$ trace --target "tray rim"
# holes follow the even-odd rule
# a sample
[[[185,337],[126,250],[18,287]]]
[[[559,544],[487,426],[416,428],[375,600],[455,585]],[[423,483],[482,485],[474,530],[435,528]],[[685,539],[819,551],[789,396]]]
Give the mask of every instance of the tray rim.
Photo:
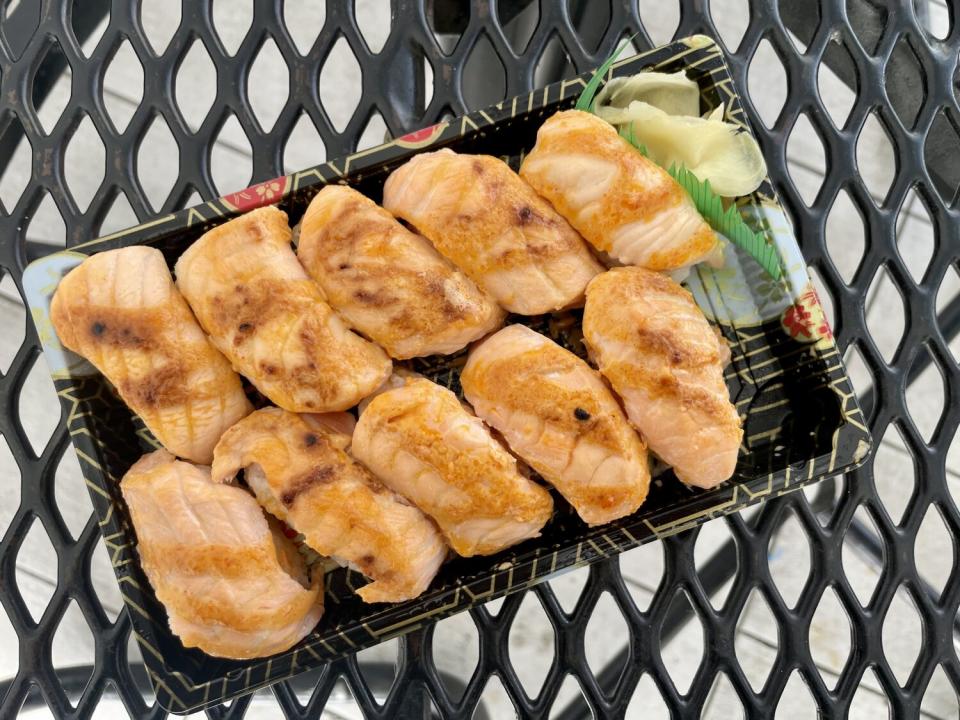
[[[634,535],[624,527],[598,534],[612,550],[591,540],[564,547],[536,547],[504,568],[496,567],[482,582],[489,582],[489,590],[475,593],[463,581],[444,591],[452,599],[382,631],[367,647],[418,628],[421,620],[436,620],[480,602],[491,600],[655,539],[661,539],[761,501],[858,467],[869,457],[873,443],[867,427],[851,418],[861,412],[852,385],[850,394],[843,395],[840,423],[834,432],[833,449],[827,470],[815,470],[817,456],[800,463],[791,482],[791,466],[785,467],[785,484],[775,489],[775,477],[784,471],[769,472],[766,487],[754,492],[744,483],[728,483],[717,490],[729,490],[729,497],[659,525],[643,520],[650,532]],[[554,101],[571,97],[586,84],[590,71],[471,113],[408,134],[381,145],[255,185],[193,207],[163,215],[127,229],[82,243],[32,262],[24,272],[25,295],[45,353],[62,346],[39,321],[44,309],[27,290],[27,276],[43,277],[49,264],[117,247],[143,243],[145,233],[163,233],[167,226],[176,233],[197,224],[214,226],[261,205],[274,203],[300,190],[321,187],[349,176],[351,162],[393,147],[416,151],[425,132],[431,139],[423,148],[459,125],[461,135],[500,123],[490,116],[509,105],[514,116],[518,109],[528,112]],[[310,647],[328,643],[316,640],[272,657],[247,661],[245,684],[235,687],[240,675],[193,683],[184,673],[171,669],[158,649],[153,647],[137,630],[136,614],[131,613],[134,633],[143,651],[143,658],[160,705],[175,714],[191,712],[256,690],[316,665],[297,665],[297,653],[303,652],[322,662],[359,647],[342,631],[337,631],[347,642],[340,651],[320,656]],[[719,63],[731,86],[726,90],[742,115],[744,127],[749,127],[720,45],[705,35],[695,35],[616,61],[608,72],[608,79],[626,65],[641,65],[650,56],[677,50],[663,62],[674,62],[685,55],[701,51]],[[110,504],[104,513],[95,497],[106,494],[97,484],[109,482],[101,467],[98,478],[84,477],[99,517],[98,524],[108,548],[126,609],[142,611],[124,590],[130,579],[115,562],[123,547],[115,542],[124,532],[106,533],[117,524]],[[706,493],[657,508],[656,515],[674,515],[677,508],[692,509],[704,504]],[[858,443],[851,456],[836,462],[840,432],[848,433]],[[271,664],[293,654],[293,668],[285,674],[271,675]],[[77,432],[71,429],[71,441],[81,458],[81,465],[99,465],[92,457],[83,457]],[[550,572],[540,575],[536,571],[541,556],[552,556]],[[57,392],[68,411],[78,403],[59,387]],[[397,605],[390,603],[363,624],[394,612]],[[53,379],[73,383],[73,374],[53,371]],[[837,357],[839,374],[850,385],[842,359]],[[532,562],[528,579],[524,581],[521,564]],[[222,693],[211,698],[212,686],[222,683]],[[81,432],[90,432],[81,413],[79,420]],[[256,681],[251,675],[265,668],[262,679]],[[171,687],[174,680],[183,688],[184,694]],[[623,548],[614,537],[625,534]],[[771,201],[782,209],[775,191]],[[573,556],[558,564],[562,553]],[[467,605],[462,602],[461,593],[470,596]],[[162,235],[151,237],[155,243]]]

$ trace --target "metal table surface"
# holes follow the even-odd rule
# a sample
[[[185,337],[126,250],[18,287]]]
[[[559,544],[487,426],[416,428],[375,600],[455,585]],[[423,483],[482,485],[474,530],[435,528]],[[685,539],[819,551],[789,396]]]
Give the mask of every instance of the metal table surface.
[[[432,627],[402,638],[397,665],[365,667],[353,657],[271,689],[287,717],[318,717],[345,682],[365,717],[488,717],[481,695],[495,675],[520,715],[535,717],[621,717],[637,691],[659,694],[674,717],[698,717],[719,677],[726,679],[747,717],[771,717],[791,678],[800,677],[822,716],[845,717],[866,673],[871,672],[895,717],[914,717],[935,671],[941,667],[954,691],[960,688],[960,670],[955,643],[960,592],[960,511],[947,486],[945,461],[960,419],[960,372],[949,345],[960,324],[960,300],[937,311],[937,291],[951,267],[959,271],[960,130],[956,89],[960,28],[953,23],[939,40],[928,31],[925,2],[741,0],[750,13],[741,38],[727,47],[734,76],[750,113],[763,98],[749,96],[748,70],[762,40],[769,42],[784,68],[789,90],[772,126],[754,122],[770,171],[795,224],[802,251],[833,302],[836,340],[842,351],[855,345],[873,384],[861,399],[876,439],[895,426],[913,463],[917,483],[898,522],[876,493],[873,458],[856,472],[765,504],[754,514],[724,519],[731,539],[706,563],[693,560],[699,529],[665,540],[663,577],[647,609],[633,603],[615,559],[594,566],[574,609],[565,611],[547,583],[532,590],[553,628],[555,654],[538,697],[528,697],[512,663],[507,641],[524,594],[512,595],[494,614],[481,607],[470,611],[480,640],[477,668],[465,684],[451,684],[434,660]],[[252,27],[232,54],[217,35],[209,2],[183,3],[181,23],[159,56],[146,37],[136,0],[65,2],[5,2],[0,37],[0,165],[26,140],[32,151],[32,176],[16,201],[0,210],[0,265],[18,287],[26,262],[55,248],[33,241],[29,225],[47,192],[64,220],[68,246],[96,236],[118,192],[124,193],[140,221],[154,214],[138,175],[137,150],[155,117],[162,115],[179,149],[180,173],[157,213],[182,207],[196,190],[205,199],[216,195],[209,152],[227,118],[234,115],[252,147],[253,182],[281,175],[285,142],[305,111],[332,157],[352,151],[375,110],[395,135],[599,64],[626,35],[641,49],[653,45],[635,1],[526,2],[391,0],[391,30],[380,52],[370,52],[350,2],[328,0],[324,25],[302,54],[287,28],[280,0],[255,0]],[[21,421],[21,389],[39,353],[35,331],[30,327],[0,384],[0,430],[21,472],[20,504],[0,539],[0,603],[20,642],[17,676],[0,684],[0,718],[45,703],[57,717],[96,717],[105,697],[118,695],[132,717],[161,717],[139,668],[128,659],[129,624],[124,611],[114,620],[106,614],[90,579],[91,556],[100,540],[93,517],[74,539],[58,511],[53,479],[63,453],[72,452],[62,421],[41,453],[34,450]],[[25,537],[40,522],[56,550],[58,585],[38,622],[25,607],[14,566]],[[319,70],[340,38],[347,40],[363,74],[359,104],[342,131],[333,126],[316,87]],[[775,659],[765,680],[753,686],[738,660],[733,634],[751,593],[760,593],[776,626]],[[216,101],[193,132],[175,102],[174,74],[197,37],[204,42],[217,72]],[[850,651],[836,680],[825,681],[810,650],[809,625],[826,589],[832,588],[850,625]],[[787,516],[796,517],[811,549],[810,571],[795,606],[788,606],[771,573],[767,554],[772,540]],[[251,106],[245,78],[268,37],[289,69],[289,95],[270,131],[264,130]],[[65,148],[86,115],[105,146],[105,176],[85,210],[78,206],[64,175]],[[143,99],[120,131],[107,112],[102,91],[105,68],[126,40],[144,68]],[[902,685],[885,654],[884,622],[896,594],[907,594],[921,619],[922,650]],[[887,359],[866,326],[864,298],[883,271],[902,297],[906,319],[902,338]],[[827,171],[822,186],[807,205],[791,176],[785,152],[794,124],[805,116],[823,145]],[[897,249],[897,220],[909,193],[916,193],[935,227],[934,252],[921,278],[915,279]],[[825,240],[826,218],[843,190],[865,226],[865,251],[853,274],[841,274]],[[877,200],[858,172],[857,138],[870,117],[879,120],[893,148],[897,168],[887,193]],[[950,537],[953,568],[941,593],[921,578],[913,544],[929,509],[938,509]],[[602,593],[612,596],[630,632],[624,649],[599,668],[589,665],[584,648],[588,622]],[[54,668],[50,644],[70,602],[77,604],[95,639],[93,668]],[[686,622],[702,625],[704,653],[687,692],[678,692],[661,650]],[[921,434],[908,409],[908,387],[932,361],[943,378],[946,402],[930,438]],[[856,93],[846,119],[838,128],[819,93],[818,69],[824,63]],[[45,131],[36,111],[67,63],[72,73],[72,94],[53,130]],[[879,582],[862,605],[845,572],[845,545],[879,567]],[[675,37],[718,32],[706,0],[681,0]],[[581,691],[565,707],[553,706],[566,676],[574,676]],[[79,45],[109,11],[109,25],[88,57]],[[244,717],[250,697],[207,712],[212,717]],[[710,596],[732,579],[723,604],[714,608]],[[689,600],[685,609],[673,601],[679,588]],[[432,68],[432,88],[423,83],[425,62]]]

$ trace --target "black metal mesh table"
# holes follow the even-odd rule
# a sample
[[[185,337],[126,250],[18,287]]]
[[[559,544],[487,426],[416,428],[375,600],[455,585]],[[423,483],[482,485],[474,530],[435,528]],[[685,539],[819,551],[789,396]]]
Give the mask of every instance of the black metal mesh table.
[[[815,492],[772,500],[751,516],[724,519],[732,539],[698,567],[693,558],[697,530],[664,541],[665,568],[658,592],[642,612],[631,600],[616,560],[594,565],[575,609],[564,611],[548,584],[532,590],[553,627],[555,655],[537,699],[528,697],[509,658],[508,637],[524,594],[509,596],[495,615],[482,607],[471,611],[480,640],[479,663],[467,683],[456,686],[434,662],[431,627],[403,638],[397,666],[364,668],[350,657],[306,677],[274,686],[273,696],[289,717],[318,717],[334,690],[346,684],[366,717],[489,716],[480,699],[491,677],[496,675],[520,714],[546,717],[567,675],[579,683],[580,696],[552,712],[564,718],[623,715],[643,676],[677,717],[697,717],[722,673],[749,717],[771,716],[790,678],[798,673],[823,716],[844,717],[865,673],[871,670],[896,717],[914,716],[938,665],[956,691],[960,686],[960,667],[955,648],[960,600],[960,512],[946,485],[945,458],[960,420],[960,372],[948,345],[960,325],[960,300],[937,312],[936,293],[950,267],[959,268],[960,117],[956,92],[960,27],[952,25],[943,39],[926,30],[926,2],[751,0],[742,40],[730,52],[732,70],[749,110],[748,69],[762,39],[769,41],[786,70],[789,93],[771,130],[755,123],[772,175],[792,216],[803,252],[823,283],[834,308],[836,337],[841,350],[855,345],[874,383],[861,399],[875,437],[898,427],[915,468],[917,484],[898,524],[877,497],[872,460],[854,474],[824,482]],[[208,154],[226,119],[234,114],[252,147],[254,182],[281,175],[284,147],[303,111],[316,127],[330,157],[352,151],[375,111],[395,135],[599,64],[626,35],[640,48],[652,45],[635,2],[545,2],[392,0],[392,28],[380,53],[370,53],[350,2],[328,1],[325,21],[310,49],[301,55],[288,30],[280,0],[256,0],[252,26],[234,55],[224,50],[207,3],[184,3],[182,20],[161,56],[148,44],[136,2],[8,2],[0,32],[0,165],[26,140],[32,149],[32,177],[17,199],[0,213],[0,265],[18,286],[26,262],[55,248],[29,241],[31,220],[46,191],[64,219],[68,246],[96,236],[118,192],[124,192],[140,221],[152,215],[135,156],[154,118],[163,117],[179,147],[180,173],[158,212],[181,208],[196,190],[204,199],[216,195]],[[19,637],[19,672],[0,686],[0,717],[11,717],[21,706],[45,703],[59,717],[93,717],[106,694],[118,694],[132,717],[160,717],[140,669],[127,660],[127,615],[109,620],[90,581],[90,557],[100,539],[92,518],[75,541],[62,524],[53,488],[53,473],[70,444],[61,426],[38,456],[27,437],[19,413],[22,388],[39,350],[30,327],[0,384],[0,429],[21,471],[20,507],[0,540],[0,604]],[[49,534],[58,556],[58,586],[39,622],[33,622],[17,587],[16,560],[24,538],[37,521]],[[776,623],[776,660],[757,692],[739,663],[733,635],[750,594],[760,592]],[[339,39],[345,38],[362,71],[361,101],[341,133],[333,126],[316,88],[318,72]],[[827,587],[833,589],[851,626],[851,651],[835,684],[824,681],[810,652],[809,625]],[[216,100],[194,133],[176,104],[172,77],[197,37],[204,42],[218,73]],[[796,517],[811,547],[811,570],[794,608],[785,603],[767,564],[771,540],[788,514]],[[83,211],[64,179],[64,150],[86,114],[105,145],[106,175]],[[250,105],[245,78],[268,37],[289,69],[289,95],[271,130],[265,132]],[[881,268],[887,272],[906,305],[905,333],[889,364],[866,329],[863,300]],[[902,687],[884,653],[881,629],[896,593],[908,593],[922,621],[922,651]],[[104,69],[127,40],[144,68],[144,97],[121,132],[109,117],[102,94]],[[842,189],[850,197],[866,228],[866,253],[846,283],[824,242],[826,217]],[[896,248],[896,220],[910,191],[916,192],[935,225],[934,255],[920,283],[914,281]],[[799,117],[808,118],[824,147],[828,172],[812,205],[805,204],[788,171],[784,149]],[[858,173],[856,145],[864,122],[876,116],[894,148],[897,172],[882,203],[874,200]],[[954,568],[942,592],[935,591],[919,575],[913,549],[920,523],[932,506],[939,510],[951,538]],[[583,647],[588,621],[603,592],[611,595],[630,628],[626,648],[600,669],[589,666]],[[69,601],[76,601],[96,639],[94,668],[54,669],[49,647]],[[945,380],[946,408],[927,442],[908,413],[905,389],[932,361]],[[703,626],[704,653],[688,692],[679,694],[660,650],[689,621]],[[818,92],[818,66],[826,65],[857,94],[842,129],[836,128]],[[864,608],[845,574],[841,550],[848,543],[883,570]],[[36,115],[47,92],[69,64],[73,94],[51,132],[45,132]],[[682,0],[675,36],[717,32],[707,2]],[[89,58],[79,44],[109,12],[109,24]],[[249,697],[208,713],[213,717],[243,717]],[[720,610],[711,605],[711,593],[733,579]],[[691,600],[687,613],[672,600],[680,587]],[[876,528],[854,519],[862,507]],[[432,70],[432,88],[424,87],[425,62]],[[72,706],[63,689],[75,690],[79,700]]]

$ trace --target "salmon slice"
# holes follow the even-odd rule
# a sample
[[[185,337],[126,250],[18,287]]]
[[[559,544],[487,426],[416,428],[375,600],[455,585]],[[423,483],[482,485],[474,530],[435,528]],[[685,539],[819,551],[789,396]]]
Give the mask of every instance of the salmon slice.
[[[502,325],[504,313],[490,297],[440,255],[424,238],[409,231],[387,212],[358,192],[348,187],[331,185],[320,191],[310,204],[301,223],[298,256],[306,270],[322,289],[328,302],[357,330],[386,349],[393,358],[402,359],[433,354],[451,354]]]
[[[417,155],[390,175],[384,187],[383,205],[388,211],[412,224],[432,242],[438,250],[492,296],[508,311],[526,315],[538,314],[582,303],[584,287],[602,268],[578,234],[503,161],[487,155],[463,155],[445,149]]]
[[[639,430],[651,450],[673,467],[678,478],[689,485],[710,488],[729,478],[734,471],[742,435],[741,422],[724,381],[723,368],[730,356],[725,341],[714,331],[688,291],[666,276],[639,268],[615,268],[596,278],[588,287],[583,323],[584,338],[600,370],[623,400],[630,421]]]
[[[490,433],[481,420],[467,412],[452,392],[426,379],[413,378],[374,397],[362,413],[353,436],[352,453],[390,488],[407,498],[436,521],[450,546],[461,556],[488,555],[537,535],[552,513],[552,500],[548,491],[519,474],[516,460]]]
[[[571,110],[555,113],[538,130],[536,144],[521,164],[520,175],[564,217],[596,248],[624,263],[661,271],[677,270],[704,260],[714,260],[719,249],[717,236],[699,214],[690,197],[667,172],[641,154],[619,135],[612,125],[589,113]]]
[[[199,463],[210,463],[214,446],[225,430],[253,409],[243,391],[240,378],[204,334],[173,281],[161,251],[145,246],[133,246],[94,254],[72,270],[61,281],[51,303],[51,321],[62,344],[91,362],[116,388],[121,398],[143,421],[160,443],[174,454]]]
[[[243,489],[211,482],[210,469],[179,461],[162,449],[143,457],[125,474],[120,486],[137,534],[137,545],[143,569],[168,615],[170,627],[186,647],[196,647],[213,656],[237,659],[262,657],[288,650],[314,629],[323,613],[322,574],[310,580],[303,558],[275,521],[270,524],[254,498]]]
[[[320,415],[299,415],[276,408],[264,408],[253,413],[226,432],[216,448],[211,477],[217,482],[230,482],[241,469],[246,481],[266,510],[302,534],[311,548],[357,570],[374,581],[356,591],[365,602],[394,602],[415,598],[426,589],[447,555],[447,547],[433,522],[411,504],[388,489],[348,454],[351,436],[340,431],[352,421],[350,414]]]
[[[292,235],[285,213],[270,205],[245,214],[207,232],[180,256],[175,268],[178,287],[215,345],[228,357],[236,370],[246,376],[273,403],[292,412],[321,412],[346,410],[379,386],[390,374],[391,362],[382,349],[351,332],[336,315],[300,265],[290,245]]]
[[[629,424],[617,401],[595,370],[577,356],[524,325],[510,325],[473,348],[460,377],[465,396],[479,416],[503,435],[511,449],[549,482],[569,501],[584,521],[592,525],[605,523],[635,512],[647,496],[650,476],[646,447]]]

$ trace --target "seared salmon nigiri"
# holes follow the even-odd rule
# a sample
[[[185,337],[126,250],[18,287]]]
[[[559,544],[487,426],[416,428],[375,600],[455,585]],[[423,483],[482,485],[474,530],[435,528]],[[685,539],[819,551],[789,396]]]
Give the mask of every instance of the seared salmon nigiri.
[[[588,524],[602,524],[635,512],[645,499],[650,479],[647,450],[623,413],[617,401],[598,374],[580,358],[526,326],[517,324],[506,327],[472,349],[461,377],[464,394],[478,415],[503,435],[512,450],[538,472],[566,498]]]
[[[300,265],[290,245],[292,235],[285,213],[270,205],[245,214],[207,232],[180,256],[175,269],[178,286],[212,341],[249,380],[276,405],[295,412],[318,412],[346,410],[379,386],[390,375],[391,363],[383,350],[350,331],[336,315]]]
[[[586,283],[602,269],[582,239],[550,205],[540,197],[501,160],[487,155],[463,155],[444,149],[417,155],[390,175],[384,187],[383,205],[390,212],[412,224],[432,242],[439,251],[494,297],[508,311],[526,315],[538,314],[581,303]]]
[[[347,564],[375,581],[357,590],[366,602],[400,601],[415,598],[427,588],[447,554],[447,547],[433,522],[419,510],[378,482],[368,470],[351,458],[347,451],[352,439],[331,423],[331,418],[342,425],[354,418],[345,412],[335,419],[327,415],[298,415],[274,407],[258,410],[227,431],[216,448],[212,472],[214,481],[230,481],[242,468],[246,482],[266,510],[305,536],[306,544],[321,554]]]
[[[688,291],[665,275],[635,267],[613,269],[596,278],[587,288],[587,300],[583,320],[584,338],[601,371],[622,398],[630,420],[641,433],[652,451],[673,467],[678,478],[687,484],[710,488],[729,478],[734,471],[742,435],[738,413],[730,399],[722,373],[729,356],[729,349],[708,322]]]
[[[170,627],[186,647],[196,647],[213,656],[238,659],[261,657],[281,652],[296,644],[315,627],[323,612],[322,575],[310,582],[303,558],[275,521],[270,524],[254,498],[241,488],[211,482],[209,468],[178,461],[164,450],[146,455],[133,465],[121,481],[121,491],[129,509],[137,537],[137,546],[145,573],[168,614]]]
[[[145,246],[133,246],[95,254],[70,271],[58,286],[51,305],[51,321],[62,344],[90,361],[117,389],[122,399],[142,420],[162,445],[176,455],[201,463],[210,463],[214,446],[224,430],[253,410],[242,389],[240,378],[204,334],[175,285],[161,251]]]
[[[592,114],[576,110],[557,112],[540,127],[535,146],[522,163],[520,175],[545,198],[595,247],[624,263],[662,271],[681,269],[700,261],[713,259],[718,246],[717,236],[699,214],[689,196],[669,174],[634,148],[608,123]]]
[[[385,348],[392,357],[402,359],[433,354],[451,354],[502,324],[504,313],[490,297],[440,255],[424,238],[409,231],[387,212],[360,193],[346,186],[330,185],[321,190],[309,205],[301,223],[298,256],[305,269],[320,286],[329,302],[353,327]]]
[[[352,453],[387,485],[410,500],[436,521],[451,547],[461,556],[488,555],[537,535],[552,514],[552,500],[548,491],[519,474],[516,459],[505,450],[478,418],[467,412],[452,392],[426,379],[413,378],[374,397],[362,412],[353,436]]]

